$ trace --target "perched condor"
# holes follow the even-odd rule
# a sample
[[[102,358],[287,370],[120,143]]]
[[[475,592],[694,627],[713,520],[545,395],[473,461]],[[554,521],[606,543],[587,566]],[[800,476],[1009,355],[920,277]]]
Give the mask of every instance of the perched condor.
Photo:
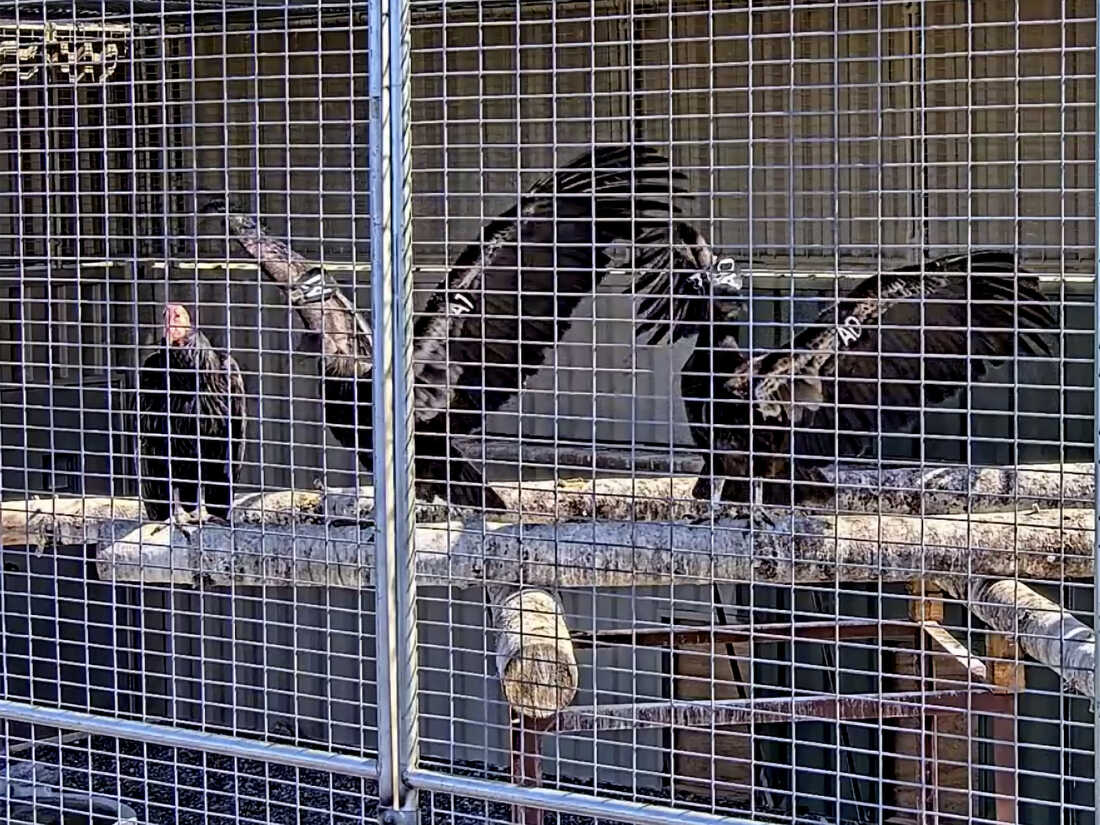
[[[497,495],[485,486],[481,473],[449,441],[481,429],[485,414],[502,408],[544,364],[547,354],[565,334],[576,306],[615,268],[634,271],[636,290],[654,296],[643,302],[643,317],[654,317],[667,308],[674,269],[708,270],[711,254],[702,236],[678,220],[685,178],[649,147],[600,147],[541,179],[515,206],[483,228],[481,240],[468,245],[413,325],[413,367],[417,496],[431,500],[436,494],[455,505],[505,507]],[[370,341],[367,328],[336,285],[282,242],[269,237],[252,218],[220,199],[203,207],[204,214],[226,213],[228,230],[274,282],[286,289],[308,329],[322,334],[326,421],[339,441],[349,447],[358,443],[360,461],[370,467]],[[319,307],[332,310],[339,318],[324,332]],[[358,359],[330,357],[351,351]]]
[[[711,295],[703,297],[706,285],[699,280],[679,280],[674,313],[679,322],[673,339],[698,334],[695,349],[682,370],[681,389],[694,440],[705,456],[705,470],[693,491],[696,497],[740,503],[792,504],[813,500],[818,467],[873,454],[879,434],[910,434],[921,425],[921,410],[956,398],[970,381],[976,381],[1015,356],[1051,355],[1046,333],[1058,327],[1035,277],[1020,274],[1013,254],[985,249],[962,255],[951,255],[868,278],[822,312],[788,344],[749,359],[736,347],[739,309],[734,278],[711,282]],[[757,495],[750,496],[750,480],[759,486]],[[791,480],[809,482],[796,486],[792,500]],[[721,489],[711,490],[711,473]]]
[[[158,347],[144,360],[139,373],[138,405],[139,417],[139,445],[142,464],[142,493],[147,516],[162,522],[173,514],[176,497],[186,512],[193,512],[200,507],[200,492],[209,515],[226,520],[243,459],[246,427],[245,390],[239,366],[231,355],[217,351],[206,336],[194,327],[186,307],[169,303],[164,308],[164,336]]]
[[[675,281],[676,293],[665,310],[651,313],[659,318],[671,318],[671,324],[651,321],[639,325],[638,337],[647,336],[649,344],[674,343],[695,336],[694,348],[681,369],[681,394],[693,440],[699,449],[703,463],[693,493],[694,498],[711,499],[712,458],[711,401],[719,395],[721,368],[734,369],[739,355],[737,337],[743,326],[742,316],[745,302],[741,294],[743,279],[732,258],[723,258],[713,266],[711,279],[694,273]]]

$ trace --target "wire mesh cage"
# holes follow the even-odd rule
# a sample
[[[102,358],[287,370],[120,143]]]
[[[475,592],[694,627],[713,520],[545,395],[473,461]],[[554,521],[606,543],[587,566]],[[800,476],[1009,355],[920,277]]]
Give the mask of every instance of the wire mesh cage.
[[[39,3],[0,6],[0,180],[0,334],[4,795],[10,821],[188,822],[430,820],[851,823],[1094,822],[1096,10],[1088,3],[626,1]]]
[[[325,449],[316,370],[303,368],[286,302],[274,301],[254,262],[227,256],[224,226],[195,214],[206,199],[231,193],[251,212],[262,208],[273,230],[294,234],[304,252],[340,259],[329,265],[355,294],[367,268],[366,18],[357,4],[35,4],[4,8],[4,181],[3,487],[5,503],[52,495],[80,503],[68,512],[89,526],[98,515],[121,520],[149,517],[150,469],[142,415],[154,401],[138,370],[164,351],[161,317],[166,303],[182,305],[213,348],[236,359],[246,391],[247,429],[233,495],[251,490],[253,503],[234,513],[235,523],[273,521],[264,491],[301,488],[316,511],[315,480],[356,465]],[[374,753],[373,599],[355,590],[134,587],[98,571],[83,542],[95,536],[74,522],[74,533],[24,537],[32,549],[8,546],[4,577],[4,697],[34,704],[290,745],[308,742],[354,754]],[[48,741],[29,751],[46,772],[36,781],[73,790],[94,787],[145,821],[361,821],[372,793],[361,778],[321,774],[190,743],[124,739],[106,730],[63,747]],[[83,804],[65,797],[37,802],[38,816]],[[42,729],[14,723],[4,729],[12,746]],[[187,455],[168,455],[170,474],[188,475]],[[4,821],[38,821],[24,808],[12,804]]]

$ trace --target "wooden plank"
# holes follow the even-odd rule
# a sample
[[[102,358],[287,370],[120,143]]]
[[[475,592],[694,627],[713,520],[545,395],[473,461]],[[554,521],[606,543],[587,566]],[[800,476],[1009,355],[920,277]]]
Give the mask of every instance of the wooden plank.
[[[678,790],[695,794],[705,800],[715,796],[750,795],[753,787],[753,740],[751,731],[742,729],[717,729],[674,726],[670,728],[672,753],[672,780]],[[724,644],[716,639],[714,646],[702,638],[695,644],[689,639],[675,646],[671,654],[673,673],[672,696],[675,701],[727,701],[740,699],[748,686],[734,681],[732,664]],[[734,646],[737,654],[747,653],[747,644]],[[685,626],[670,626],[672,631]]]
[[[622,730],[674,726],[710,727],[800,721],[842,721],[866,719],[907,718],[965,712],[969,707],[978,710],[991,706],[990,699],[1001,692],[999,688],[983,686],[968,689],[834,696],[811,695],[807,696],[709,701],[670,701],[602,705],[595,708],[571,708],[558,713],[553,730],[566,732]]]
[[[944,627],[938,621],[927,621],[922,623],[921,628],[928,639],[940,652],[950,657],[958,668],[968,675],[973,682],[986,682],[987,672],[986,664],[961,643]]]
[[[715,644],[734,643],[770,643],[800,641],[819,641],[827,643],[837,640],[876,639],[910,639],[915,629],[914,624],[899,622],[881,622],[862,620],[841,620],[837,621],[822,621],[763,623],[738,625],[671,625],[666,628],[638,629],[615,629],[596,631],[578,631],[573,633],[574,648],[608,645],[659,647],[678,647],[705,645],[713,640]]]

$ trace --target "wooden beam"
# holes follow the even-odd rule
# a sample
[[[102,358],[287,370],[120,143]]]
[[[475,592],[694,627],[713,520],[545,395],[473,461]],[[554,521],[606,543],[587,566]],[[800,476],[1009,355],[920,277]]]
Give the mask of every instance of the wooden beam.
[[[1026,669],[1019,657],[1019,648],[1012,636],[1006,633],[994,632],[986,635],[986,654],[992,670],[992,683],[1013,692],[1022,692],[1026,684]]]
[[[573,644],[576,649],[607,645],[667,647],[733,643],[768,643],[802,641],[816,641],[824,643],[849,640],[884,640],[912,639],[915,627],[913,623],[868,620],[864,619],[842,619],[826,621],[759,623],[736,625],[671,625],[661,628],[643,629],[631,628],[573,632]]]
[[[987,671],[986,664],[961,643],[944,627],[938,621],[924,621],[921,627],[928,640],[940,653],[952,658],[963,671],[968,674],[971,681],[976,682],[985,682],[987,678]]]
[[[568,708],[558,714],[553,729],[560,732],[603,731],[675,726],[708,728],[712,727],[799,721],[841,721],[867,719],[907,718],[948,713],[965,713],[968,709],[979,710],[995,704],[1001,693],[992,687],[973,687],[968,689],[834,696],[806,696],[706,701],[670,701],[600,705],[594,708]]]
[[[611,470],[692,476],[697,475],[704,465],[701,455],[681,448],[657,449],[641,446],[635,449],[597,445],[540,443],[499,437],[487,436],[454,438],[455,447],[464,455],[474,460],[517,465],[527,468],[544,467],[558,470],[583,468],[588,469]]]

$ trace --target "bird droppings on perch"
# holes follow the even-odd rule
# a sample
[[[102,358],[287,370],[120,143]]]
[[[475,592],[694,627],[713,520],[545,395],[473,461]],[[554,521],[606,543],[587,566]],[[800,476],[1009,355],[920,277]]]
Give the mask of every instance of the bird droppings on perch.
[[[975,579],[968,582],[961,580],[942,581],[941,585],[945,591],[965,602],[972,613],[996,631],[1010,635],[1027,655],[1060,675],[1068,689],[1095,699],[1096,639],[1094,631],[1078,620],[1060,605],[1043,596],[1024,583],[1013,579]]]
[[[603,588],[720,582],[748,582],[793,585],[827,582],[881,582],[976,576],[1057,580],[1092,576],[1094,511],[1078,510],[930,517],[865,515],[815,518],[772,511],[773,524],[749,529],[745,521],[721,520],[712,524],[646,523],[613,521],[515,525],[480,521],[419,525],[415,531],[417,577],[421,586],[480,587],[487,582],[561,588]],[[117,534],[102,526],[96,566],[103,580],[150,584],[373,587],[373,532],[360,526],[302,525],[241,525],[231,528],[207,523],[197,527],[123,524]]]
[[[498,635],[497,652],[497,668],[503,694],[513,710],[523,715],[539,719],[548,718],[571,703],[576,694],[579,682],[579,671],[563,609],[551,594],[538,589],[525,589],[507,595],[495,602],[493,608],[494,625]]]
[[[1074,464],[995,469],[942,468],[877,470],[853,468],[831,468],[825,471],[838,486],[838,496],[832,506],[817,503],[811,511],[822,515],[863,513],[944,515],[965,512],[978,513],[1021,508],[1092,507],[1094,486],[1092,464]],[[576,519],[652,522],[715,518],[721,520],[732,512],[729,506],[717,507],[691,497],[695,477],[581,479],[498,484],[494,487],[508,510],[490,515],[492,522],[541,522]],[[53,497],[9,500],[0,504],[4,545],[93,543],[99,540],[100,523],[111,520],[138,521],[143,516],[140,500],[122,497]],[[323,524],[326,520],[373,522],[373,490],[332,488],[325,490],[283,490],[251,493],[237,498],[230,515],[231,523],[245,525]],[[482,518],[480,512],[438,504],[417,503],[417,522],[424,523]]]

